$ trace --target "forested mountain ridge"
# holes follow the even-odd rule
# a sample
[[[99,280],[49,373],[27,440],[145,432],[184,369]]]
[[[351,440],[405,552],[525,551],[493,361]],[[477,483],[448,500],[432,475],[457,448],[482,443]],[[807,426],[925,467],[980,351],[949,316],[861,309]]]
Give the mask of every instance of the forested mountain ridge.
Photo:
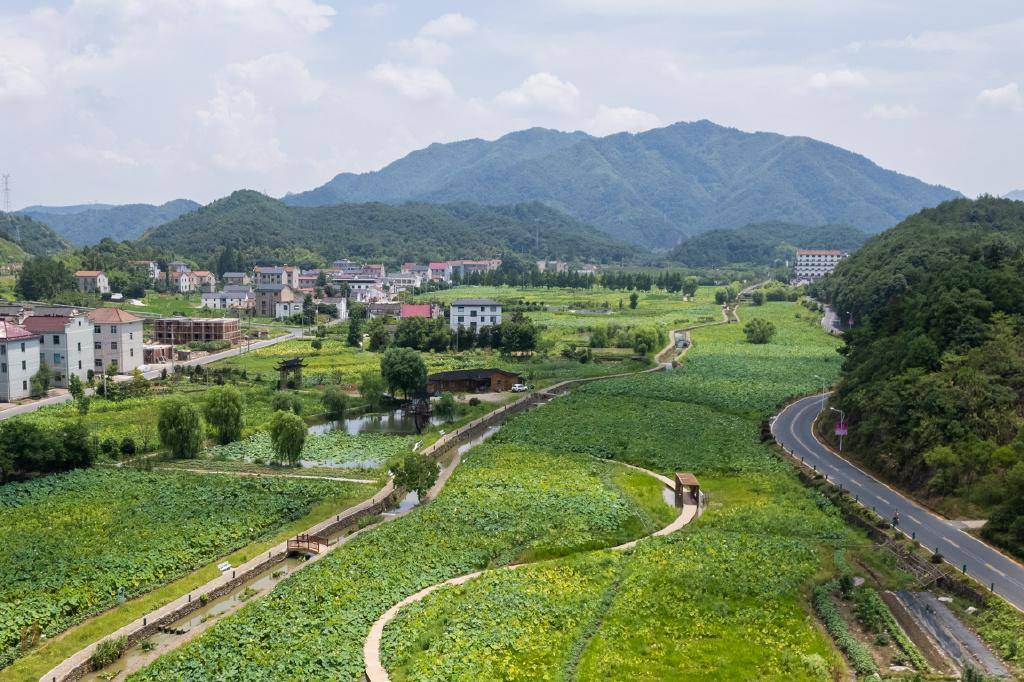
[[[0,212],[0,238],[17,245],[27,253],[33,255],[52,255],[71,248],[71,244],[48,226],[29,217],[15,213],[7,214]]]
[[[847,357],[834,399],[836,406],[846,411],[850,422],[850,444],[873,468],[932,499],[947,511],[987,514],[986,536],[1024,556],[1024,434],[1019,416],[1024,405],[1024,202],[985,197],[976,201],[961,199],[923,211],[870,241],[816,286],[817,294],[833,302],[837,310],[851,311],[856,325],[845,334]]]
[[[640,251],[540,203],[505,206],[480,206],[466,203],[442,205],[415,204],[393,205],[379,203],[343,204],[311,208],[288,206],[274,199],[250,190],[241,190],[170,222],[147,231],[137,243],[142,246],[166,250],[204,262],[229,244],[246,261],[329,261],[345,257],[396,264],[406,261],[493,257],[514,253],[533,258],[579,259],[606,262],[637,256]]]
[[[140,204],[114,205],[101,204],[58,207],[42,206],[30,206],[19,212],[49,226],[77,246],[91,245],[99,242],[107,236],[119,241],[138,238],[149,228],[168,222],[186,213],[196,210],[201,204],[185,199],[176,199],[160,205]]]
[[[526,201],[542,201],[627,242],[662,248],[673,248],[682,237],[725,225],[739,225],[774,220],[803,224],[848,224],[873,233],[889,227],[914,211],[961,195],[955,191],[883,169],[862,156],[814,139],[760,132],[749,133],[703,121],[675,124],[637,134],[622,133],[599,138],[580,132],[567,133],[537,128],[511,133],[492,142],[477,139],[430,146],[414,152],[380,170],[364,174],[341,173],[320,188],[282,198],[289,205],[314,206],[350,201],[427,202],[469,201],[486,204],[508,204]]]
[[[686,239],[668,255],[668,260],[692,267],[718,267],[729,264],[780,265],[785,262],[792,264],[798,248],[821,249],[838,249],[849,253],[860,247],[868,237],[866,233],[847,225],[824,225],[815,227],[775,221],[753,224],[734,229],[714,229]]]
[[[1024,201],[1024,189],[1012,191],[1005,195],[1005,198],[1007,198],[1020,201]]]

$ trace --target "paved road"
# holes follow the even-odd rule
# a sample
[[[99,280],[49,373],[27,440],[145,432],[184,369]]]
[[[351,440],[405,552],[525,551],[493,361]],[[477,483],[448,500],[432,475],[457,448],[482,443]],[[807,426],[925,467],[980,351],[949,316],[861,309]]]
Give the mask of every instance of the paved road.
[[[931,512],[853,465],[819,442],[813,435],[813,422],[822,406],[823,396],[818,395],[799,400],[784,409],[772,423],[772,433],[780,444],[833,481],[858,496],[861,503],[872,508],[884,518],[891,519],[896,510],[900,513],[900,529],[908,535],[915,534],[917,540],[933,551],[937,548],[958,570],[966,563],[969,575],[987,586],[994,584],[996,593],[1018,608],[1024,611],[1024,567],[988,545],[954,526],[952,522]]]
[[[288,333],[276,338],[263,340],[239,347],[201,357],[193,360],[165,364],[143,373],[143,377],[148,380],[160,378],[162,369],[166,368],[170,374],[174,366],[205,365],[223,359],[240,355],[251,350],[255,350],[295,338],[301,335],[301,330],[290,330]],[[0,411],[0,421],[16,416],[33,412],[43,407],[68,402],[73,398],[65,391],[43,399],[20,405],[16,405]],[[119,375],[115,381],[123,381],[131,379],[130,375]],[[86,389],[86,395],[94,394],[94,389]]]
[[[839,324],[838,316],[831,306],[825,306],[824,314],[821,320],[822,326],[826,332],[835,335],[842,335],[843,331]]]

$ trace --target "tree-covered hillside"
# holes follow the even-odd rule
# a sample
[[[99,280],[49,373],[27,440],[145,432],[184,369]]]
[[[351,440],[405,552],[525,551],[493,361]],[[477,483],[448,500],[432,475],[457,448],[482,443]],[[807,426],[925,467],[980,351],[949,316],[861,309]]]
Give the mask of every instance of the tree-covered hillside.
[[[48,226],[29,217],[15,213],[7,214],[0,212],[0,238],[18,245],[27,253],[33,255],[51,255],[72,247],[67,241]]]
[[[1024,189],[1016,190],[1009,193],[1004,196],[1007,198],[1020,201],[1024,201]]]
[[[834,403],[850,415],[850,444],[870,465],[901,484],[933,498],[947,511],[990,515],[984,534],[1024,556],[1024,436],[1020,416],[1024,407],[1024,203],[988,197],[974,201],[962,199],[920,212],[886,233],[874,237],[817,286],[818,293],[833,302],[838,311],[851,311],[856,325],[846,335],[846,362]]]
[[[327,261],[344,257],[392,263],[437,259],[494,257],[514,253],[534,258],[557,258],[607,262],[637,256],[638,250],[539,203],[488,207],[466,204],[432,205],[344,204],[312,208],[292,207],[253,191],[242,190],[147,232],[139,241],[139,245],[161,249],[204,262],[223,248],[231,245],[245,261]]]
[[[693,267],[718,267],[729,264],[780,265],[787,261],[792,264],[798,248],[827,249],[838,249],[849,252],[855,251],[868,238],[867,234],[855,228],[843,225],[826,225],[813,227],[775,221],[748,225],[737,229],[715,229],[687,239],[669,254],[669,260]]]
[[[507,135],[495,141],[472,140],[428,146],[370,174],[343,173],[317,189],[283,198],[290,205],[315,206],[344,202],[378,201],[391,203],[468,201],[487,204],[509,204],[526,201],[542,201],[623,240],[651,247],[672,248],[682,237],[722,226],[777,220],[807,225],[848,224],[873,233],[888,228],[913,212],[958,196],[957,192],[884,169],[864,157],[810,138],[744,132],[703,121],[677,124],[636,134],[623,133],[599,138],[580,132],[567,133],[536,128]]]
[[[96,244],[106,237],[120,241],[138,238],[149,228],[168,222],[200,207],[198,203],[184,199],[177,199],[158,206],[147,204],[133,204],[116,206],[103,204],[60,207],[31,206],[19,212],[48,225],[77,246]]]

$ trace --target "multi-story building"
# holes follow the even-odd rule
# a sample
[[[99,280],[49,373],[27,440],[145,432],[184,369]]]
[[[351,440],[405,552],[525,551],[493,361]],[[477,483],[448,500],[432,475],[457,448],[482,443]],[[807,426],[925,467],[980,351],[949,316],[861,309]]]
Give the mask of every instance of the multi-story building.
[[[564,273],[568,271],[568,263],[560,260],[542,260],[536,262],[537,270],[543,273]]]
[[[201,294],[201,306],[210,309],[225,310],[229,309],[248,310],[253,308],[255,304],[255,298],[253,290],[249,286],[235,285],[225,285],[222,291],[205,293]]]
[[[29,397],[31,393],[31,378],[40,368],[39,337],[18,324],[0,320],[0,402],[10,402]]]
[[[194,289],[204,293],[214,292],[216,288],[216,278],[214,274],[205,270],[197,270],[190,273]]]
[[[384,282],[392,293],[396,293],[417,288],[423,283],[420,274],[406,273],[393,273],[385,278]]]
[[[168,273],[168,279],[169,289],[178,293],[187,294],[195,291],[195,281],[192,277],[192,273],[187,271],[171,270]]]
[[[226,272],[222,274],[222,280],[225,286],[243,286],[248,285],[252,282],[250,278],[245,272]]]
[[[103,271],[95,270],[79,270],[74,273],[79,290],[85,293],[92,293],[103,294],[110,293],[110,288],[108,279]]]
[[[275,306],[274,317],[277,319],[285,319],[291,316],[303,312],[303,300],[294,300],[292,301],[281,301],[276,303]]]
[[[342,321],[347,320],[349,316],[348,313],[347,298],[343,297],[326,297],[319,301],[322,304],[334,306],[338,313],[338,319]]]
[[[798,249],[794,275],[797,280],[814,281],[832,272],[837,264],[846,254],[838,250]]]
[[[88,371],[94,369],[94,333],[93,326],[85,313],[71,316],[35,315],[25,318],[23,325],[27,330],[39,337],[39,350],[41,363],[49,366],[53,373],[53,384],[58,387],[68,388],[71,375],[76,375],[83,381],[87,380]]]
[[[196,342],[218,341],[223,340],[236,345],[241,339],[240,323],[237,318],[197,318],[173,317],[154,320],[153,339],[158,344],[166,344],[179,345]]]
[[[333,262],[331,268],[333,271],[347,275],[359,275],[362,271],[362,265],[348,259],[341,259]]]
[[[151,280],[156,280],[160,278],[162,274],[160,270],[159,265],[156,261],[138,260],[131,260],[129,264],[140,269],[144,268],[147,273],[147,277]]]
[[[484,260],[456,260],[448,261],[452,277],[463,279],[466,275],[470,274],[486,272],[496,270],[502,263],[501,259],[486,259]]]
[[[450,307],[450,316],[449,325],[452,330],[456,330],[461,327],[475,331],[484,326],[492,327],[500,324],[502,307],[499,302],[489,299],[482,299],[466,298],[453,300]]]
[[[270,284],[283,284],[295,289],[299,288],[299,284],[298,280],[299,272],[298,268],[290,266],[257,266],[254,270],[255,281],[257,285]]]
[[[408,262],[401,265],[401,272],[404,274],[414,275],[419,277],[421,281],[426,280],[430,278],[430,270],[429,266],[415,263]]]
[[[380,280],[384,279],[386,275],[384,264],[367,264],[362,267],[360,274],[362,277]]]
[[[88,319],[93,324],[94,368],[97,372],[104,372],[113,367],[115,372],[128,373],[144,363],[143,344],[143,322],[142,318],[117,308],[103,307],[88,312]]]
[[[431,280],[436,281],[450,282],[452,273],[451,266],[446,262],[430,262],[428,265],[429,277]]]
[[[171,272],[187,273],[190,272],[190,267],[186,263],[177,261],[168,263],[168,271]]]
[[[277,283],[265,283],[256,285],[255,292],[255,314],[264,317],[274,317],[276,313],[278,303],[290,303],[297,300],[298,296],[295,290],[287,284]]]

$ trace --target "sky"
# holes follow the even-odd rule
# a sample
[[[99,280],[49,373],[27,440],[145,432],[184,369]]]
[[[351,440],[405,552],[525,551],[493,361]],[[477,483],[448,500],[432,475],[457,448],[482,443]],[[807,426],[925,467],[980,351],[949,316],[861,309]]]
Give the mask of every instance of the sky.
[[[184,197],[205,203],[243,187],[277,196],[318,186],[342,171],[371,171],[430,143],[478,137],[493,140],[510,131],[538,126],[603,135],[703,119],[745,130],[811,136],[865,155],[882,166],[973,195],[1024,188],[1024,6],[1017,0],[574,0],[475,2],[314,0],[0,0],[0,173],[10,174],[11,205],[158,202]]]

